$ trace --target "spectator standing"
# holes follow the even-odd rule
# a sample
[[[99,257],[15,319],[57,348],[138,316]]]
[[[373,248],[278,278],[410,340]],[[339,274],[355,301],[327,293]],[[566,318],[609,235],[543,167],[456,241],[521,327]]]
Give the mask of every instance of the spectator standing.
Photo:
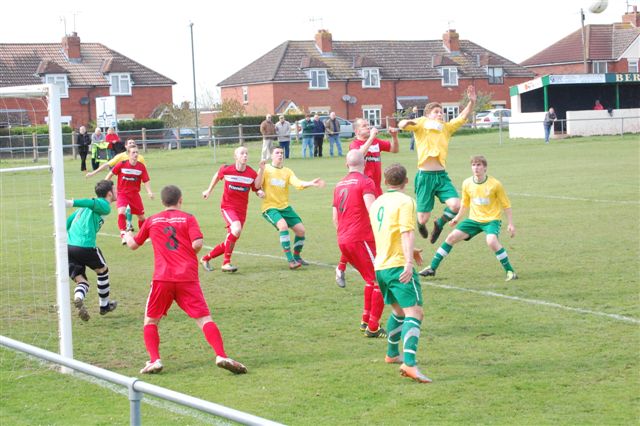
[[[280,148],[283,148],[285,156],[285,160],[289,158],[290,150],[291,124],[287,121],[285,119],[284,115],[280,115],[279,120],[275,125],[275,132],[278,138]]]
[[[78,147],[78,151],[80,155],[81,161],[81,171],[86,171],[86,158],[88,154],[91,143],[91,135],[88,134],[85,126],[80,126],[78,135],[76,143]]]
[[[265,120],[261,123],[260,127],[260,131],[262,135],[263,139],[261,158],[262,160],[266,160],[270,158],[273,143],[275,139],[276,135],[276,130],[274,125],[271,120],[272,118],[271,114],[267,114]]]
[[[304,120],[301,124],[302,136],[302,157],[306,159],[307,153],[311,159],[313,156],[313,142],[314,124],[310,117],[310,114],[306,114]]]
[[[598,99],[596,99],[595,102],[593,109],[594,110],[604,110],[604,106],[602,105]]]
[[[334,157],[334,143],[337,147],[337,153],[339,156],[343,156],[341,143],[340,138],[340,123],[336,116],[335,112],[331,112],[328,119],[324,123],[326,136],[330,144],[330,156]]]
[[[107,131],[107,136],[106,134],[105,140],[108,144],[109,159],[113,158],[117,154],[124,151],[124,146],[121,141],[118,135],[113,127],[109,127]]]
[[[105,138],[100,127],[97,127],[94,132],[91,136],[91,155],[92,167],[95,171],[100,165],[100,163],[108,160],[107,156],[107,148],[108,144],[105,142]],[[104,149],[104,156],[100,151]]]
[[[551,107],[545,115],[543,124],[544,128],[545,136],[545,143],[548,145],[552,127],[554,126],[554,123],[557,118],[554,108]]]
[[[313,129],[314,152],[313,157],[322,157],[322,152],[324,139],[325,129],[324,123],[321,121],[318,114],[314,114]]]

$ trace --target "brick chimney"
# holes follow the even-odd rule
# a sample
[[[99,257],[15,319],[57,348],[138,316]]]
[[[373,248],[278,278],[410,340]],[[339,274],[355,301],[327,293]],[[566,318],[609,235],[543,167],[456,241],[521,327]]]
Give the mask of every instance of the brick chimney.
[[[449,29],[443,35],[443,46],[450,52],[457,52],[460,50],[459,39],[459,35],[455,29]]]
[[[322,54],[332,54],[332,34],[326,30],[320,29],[315,36],[315,40],[316,46]]]
[[[629,23],[635,27],[640,29],[640,16],[638,13],[637,6],[634,5],[632,8],[632,12],[628,12],[623,15],[622,20],[622,22]]]
[[[62,40],[62,48],[67,58],[72,62],[77,62],[81,61],[80,37],[76,34],[78,33],[74,32],[70,35],[66,35]]]

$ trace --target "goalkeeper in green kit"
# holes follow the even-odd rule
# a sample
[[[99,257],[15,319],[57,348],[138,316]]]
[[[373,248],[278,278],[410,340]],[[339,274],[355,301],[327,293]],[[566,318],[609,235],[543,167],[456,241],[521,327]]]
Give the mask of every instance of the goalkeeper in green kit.
[[[88,279],[86,273],[86,266],[95,271],[97,275],[97,283],[100,306],[100,314],[104,315],[116,309],[118,302],[110,300],[109,270],[102,252],[96,245],[96,236],[104,221],[103,217],[109,214],[111,210],[111,203],[116,200],[112,181],[102,180],[95,185],[95,192],[98,198],[65,200],[66,207],[79,207],[68,217],[66,225],[68,236],[68,253],[69,273],[70,277],[76,284],[74,292],[74,305],[78,311],[79,318],[84,321],[88,321],[90,316],[84,302],[89,289]]]

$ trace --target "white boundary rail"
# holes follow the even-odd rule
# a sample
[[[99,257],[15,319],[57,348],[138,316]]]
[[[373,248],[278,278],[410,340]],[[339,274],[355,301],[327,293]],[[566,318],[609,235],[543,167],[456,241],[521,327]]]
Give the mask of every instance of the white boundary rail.
[[[4,336],[0,336],[0,345],[32,355],[39,358],[83,373],[125,387],[129,390],[130,410],[130,424],[134,426],[141,426],[141,412],[140,408],[143,393],[192,408],[246,425],[256,425],[277,426],[282,424],[259,417],[168,389],[141,381],[134,377],[129,377],[66,357]]]

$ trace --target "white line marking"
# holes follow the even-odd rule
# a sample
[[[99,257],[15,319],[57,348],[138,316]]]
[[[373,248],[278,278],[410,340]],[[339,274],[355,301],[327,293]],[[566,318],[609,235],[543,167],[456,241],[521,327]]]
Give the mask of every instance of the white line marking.
[[[510,193],[510,195],[517,196],[538,198],[553,199],[565,200],[570,201],[576,201],[591,202],[613,204],[640,204],[640,201],[614,200],[605,200],[584,198],[570,197],[564,196],[544,195],[540,195],[525,193]]]
[[[471,289],[443,284],[438,284],[426,281],[420,281],[424,284],[436,288],[466,292],[491,297],[495,297],[536,305],[549,307],[586,314],[605,317],[619,321],[635,324],[640,324],[638,319],[617,314],[613,314],[568,306],[542,300],[521,298],[516,296],[512,296],[495,292]],[[279,256],[257,253],[237,251],[234,250],[234,254],[256,257],[261,257],[279,260],[285,262],[286,258]],[[334,269],[335,265],[312,261],[305,259],[308,263],[323,267]],[[120,238],[118,235],[103,233],[99,233],[102,235]],[[204,248],[211,250],[213,247],[204,245]]]
[[[491,297],[495,297],[507,299],[525,303],[550,307],[586,314],[602,316],[621,321],[636,324],[640,324],[640,320],[634,318],[616,314],[612,314],[580,308],[577,308],[541,300],[521,298],[520,297],[507,295],[490,291],[477,290],[442,284],[436,284],[431,282],[421,281],[425,284],[434,287],[472,293]]]

